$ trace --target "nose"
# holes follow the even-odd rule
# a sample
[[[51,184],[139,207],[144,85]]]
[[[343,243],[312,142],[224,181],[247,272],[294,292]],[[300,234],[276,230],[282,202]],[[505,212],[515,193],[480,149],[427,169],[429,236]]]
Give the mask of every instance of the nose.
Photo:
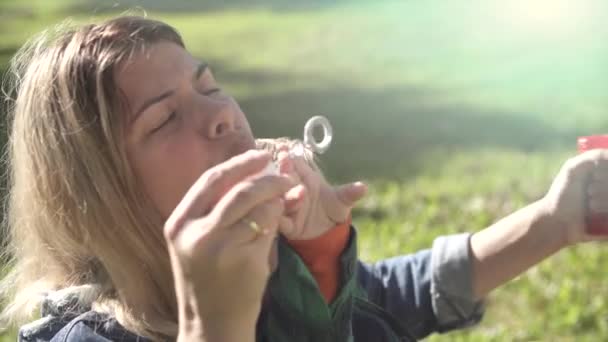
[[[237,123],[237,117],[236,108],[229,103],[227,103],[219,108],[210,116],[207,128],[207,137],[210,139],[220,139],[224,137],[233,133],[238,130]]]

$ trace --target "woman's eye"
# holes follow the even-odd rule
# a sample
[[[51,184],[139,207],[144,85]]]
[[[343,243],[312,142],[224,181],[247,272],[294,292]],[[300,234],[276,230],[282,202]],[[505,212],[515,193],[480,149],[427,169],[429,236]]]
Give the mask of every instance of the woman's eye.
[[[150,134],[152,134],[160,130],[161,129],[173,120],[176,116],[176,112],[174,111],[170,113],[165,120],[153,129],[151,130]]]
[[[209,96],[213,95],[217,93],[220,93],[221,91],[221,89],[219,88],[215,88],[208,90],[202,93],[205,94],[203,95]]]

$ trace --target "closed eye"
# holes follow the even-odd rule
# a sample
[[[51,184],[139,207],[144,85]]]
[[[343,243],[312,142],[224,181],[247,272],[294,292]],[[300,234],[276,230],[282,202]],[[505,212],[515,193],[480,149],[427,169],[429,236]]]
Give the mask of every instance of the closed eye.
[[[161,124],[151,130],[149,134],[153,134],[161,129],[169,123],[176,117],[177,113],[174,111],[169,114],[169,115]]]
[[[204,95],[209,96],[214,94],[217,93],[221,92],[221,89],[219,88],[214,88],[212,89],[211,89],[207,91],[203,92]]]

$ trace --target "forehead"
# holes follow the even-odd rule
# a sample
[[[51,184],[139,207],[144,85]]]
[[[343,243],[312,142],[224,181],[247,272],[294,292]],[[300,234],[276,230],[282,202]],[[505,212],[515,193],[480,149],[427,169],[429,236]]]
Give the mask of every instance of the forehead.
[[[117,85],[126,97],[128,108],[132,111],[137,110],[146,100],[176,87],[178,82],[192,74],[193,70],[197,64],[196,60],[182,47],[174,43],[165,41],[152,44],[140,52],[135,54],[121,67],[117,71],[115,77]]]

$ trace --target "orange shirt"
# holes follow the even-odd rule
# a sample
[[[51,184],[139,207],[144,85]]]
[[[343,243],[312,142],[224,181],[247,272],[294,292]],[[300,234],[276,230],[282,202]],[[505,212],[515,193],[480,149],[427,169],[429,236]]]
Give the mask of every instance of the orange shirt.
[[[346,247],[350,236],[350,227],[351,219],[344,223],[338,225],[322,235],[316,238],[309,240],[289,240],[289,243],[302,259],[315,279],[321,292],[327,303],[331,302],[337,294],[339,284],[340,264],[340,256]]]

